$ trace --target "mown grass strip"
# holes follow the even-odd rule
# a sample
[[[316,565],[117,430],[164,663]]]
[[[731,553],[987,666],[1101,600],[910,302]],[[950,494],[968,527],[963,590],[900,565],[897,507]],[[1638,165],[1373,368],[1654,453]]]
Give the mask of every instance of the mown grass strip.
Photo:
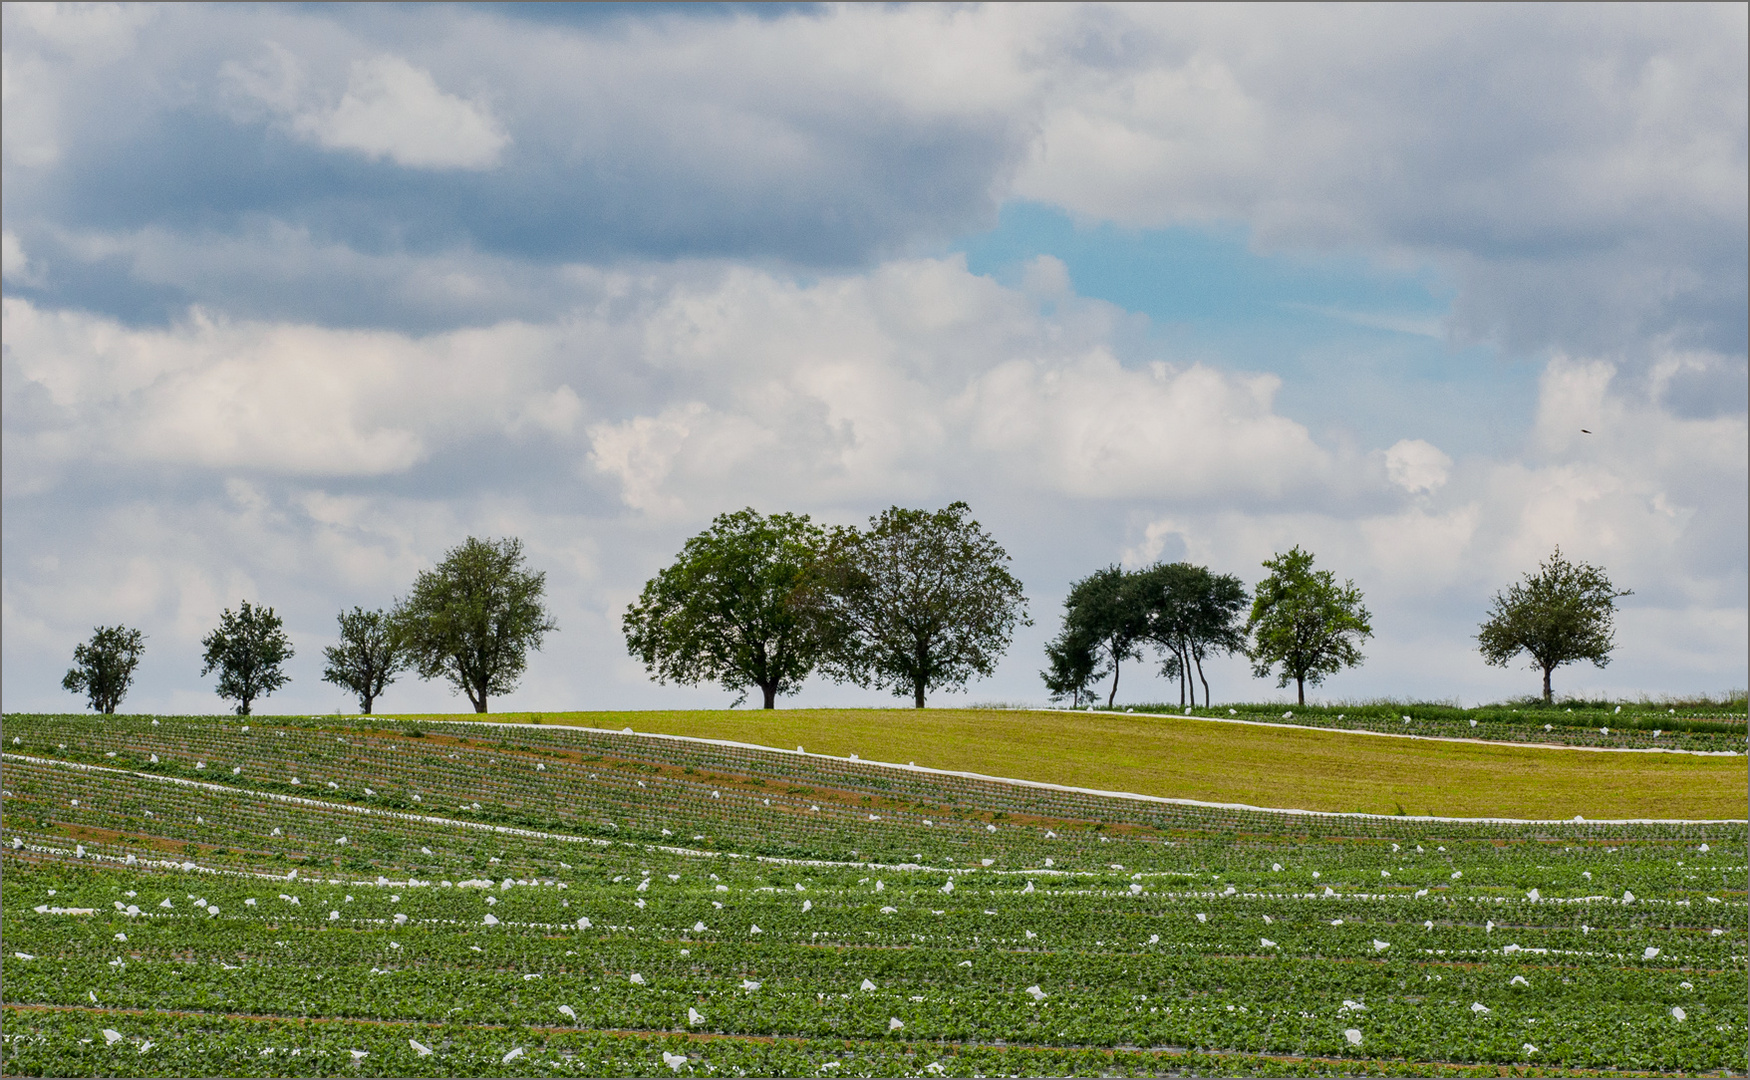
[[[786,749],[801,745],[809,751],[1098,789],[1268,807],[1342,812],[1537,819],[1571,818],[1746,819],[1750,765],[1746,758],[1656,754],[1601,754],[1507,745],[1374,738],[1342,732],[1213,723],[1185,717],[992,710],[839,710],[586,712],[494,715],[498,722],[538,722],[734,740]]]

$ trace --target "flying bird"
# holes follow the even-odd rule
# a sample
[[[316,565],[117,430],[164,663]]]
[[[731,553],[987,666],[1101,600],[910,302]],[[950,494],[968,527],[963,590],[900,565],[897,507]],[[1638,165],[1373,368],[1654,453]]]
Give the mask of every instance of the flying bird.
[[[1582,433],[1589,434],[1593,433],[1588,429],[1580,429]]]

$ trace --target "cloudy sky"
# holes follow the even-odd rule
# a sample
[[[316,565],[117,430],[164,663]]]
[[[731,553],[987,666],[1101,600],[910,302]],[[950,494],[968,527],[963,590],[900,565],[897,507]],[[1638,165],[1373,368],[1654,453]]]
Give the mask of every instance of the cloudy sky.
[[[1297,543],[1365,592],[1376,632],[1365,666],[1327,682],[1326,697],[1492,700],[1537,689],[1537,673],[1484,667],[1472,637],[1491,597],[1560,545],[1626,586],[1614,664],[1563,669],[1557,688],[1627,695],[1726,690],[1747,685],[1747,87],[1745,6],[1050,7],[211,7],[9,4],[4,9],[3,707],[73,708],[58,681],[94,624],[126,623],[149,635],[130,710],[217,712],[225,707],[199,673],[199,638],[243,598],[277,608],[297,645],[292,684],[262,704],[269,711],[356,709],[319,671],[341,608],[386,606],[466,535],[522,536],[561,625],[504,709],[722,706],[724,691],[654,686],[625,651],[618,620],[643,583],[716,514],[746,506],[853,524],[892,504],[933,508],[963,498],[1012,555],[1035,616],[995,677],[934,701],[1042,701],[1041,657],[1070,581],[1106,564],[1190,559],[1255,583],[1262,560]],[[467,708],[447,687],[404,679],[380,701],[386,710]],[[1217,699],[1268,699],[1281,693],[1234,660],[1212,672]],[[815,679],[786,704],[883,704],[893,699]],[[1137,669],[1120,699],[1176,698],[1176,689]]]

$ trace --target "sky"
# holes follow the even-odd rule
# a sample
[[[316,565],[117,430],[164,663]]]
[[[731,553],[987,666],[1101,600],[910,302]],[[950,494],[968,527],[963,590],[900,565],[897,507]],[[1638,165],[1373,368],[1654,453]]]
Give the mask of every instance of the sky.
[[[1626,697],[1727,691],[1750,683],[1750,452],[1745,5],[1050,6],[4,5],[0,176],[4,253],[0,468],[0,708],[72,710],[60,679],[94,626],[124,624],[148,635],[127,711],[221,713],[199,642],[242,599],[277,610],[295,645],[290,681],[257,711],[352,713],[357,701],[319,676],[342,609],[387,607],[466,536],[521,537],[559,624],[502,710],[723,707],[735,696],[717,687],[658,686],[626,651],[620,618],[645,583],[718,514],[746,507],[856,525],[892,505],[935,509],[961,499],[1010,554],[1031,612],[995,674],[931,704],[1044,702],[1040,671],[1070,583],[1106,565],[1187,559],[1255,585],[1265,560],[1296,545],[1364,593],[1374,629],[1364,663],[1317,688],[1318,698],[1496,701],[1539,690],[1536,670],[1484,666],[1474,636],[1492,598],[1559,548],[1625,587],[1612,663],[1559,669],[1557,691]],[[447,685],[403,676],[378,702],[382,711],[466,710]],[[1210,668],[1218,702],[1291,695],[1232,657]],[[901,703],[815,677],[781,707]],[[1124,668],[1119,703],[1179,699],[1150,662]]]

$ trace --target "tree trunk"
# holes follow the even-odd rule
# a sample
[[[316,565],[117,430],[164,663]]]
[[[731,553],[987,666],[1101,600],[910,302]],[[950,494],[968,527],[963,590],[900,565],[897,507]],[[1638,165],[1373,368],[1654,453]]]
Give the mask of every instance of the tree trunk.
[[[761,687],[763,695],[763,708],[769,710],[775,709],[775,700],[778,687],[776,682],[768,684],[762,684]]]
[[[1297,675],[1296,679],[1297,685],[1297,697],[1299,706],[1304,707],[1305,703],[1304,690],[1304,677]]]
[[[482,687],[479,692],[479,696],[474,702],[475,710],[477,713],[484,714],[488,712],[488,696],[486,688]]]
[[[1113,681],[1108,700],[1108,709],[1112,709],[1114,705],[1116,692],[1119,680],[1119,661],[1115,652],[1114,656],[1113,677]]]
[[[363,697],[362,704],[362,714],[367,716],[372,714],[372,707],[374,699],[374,695],[367,694]]]
[[[1543,698],[1546,704],[1553,704],[1553,698],[1551,682],[1551,674],[1554,666],[1543,666]]]
[[[914,707],[921,710],[925,707],[925,696],[926,688],[922,679],[914,680]]]
[[[1204,705],[1207,709],[1211,704],[1211,698],[1208,684],[1201,665],[1201,656],[1194,653],[1198,678],[1202,684],[1205,696]]]
[[[1180,700],[1179,704],[1182,710],[1186,703],[1186,689],[1187,679],[1186,664],[1183,647],[1182,645],[1174,647],[1178,658]]]

